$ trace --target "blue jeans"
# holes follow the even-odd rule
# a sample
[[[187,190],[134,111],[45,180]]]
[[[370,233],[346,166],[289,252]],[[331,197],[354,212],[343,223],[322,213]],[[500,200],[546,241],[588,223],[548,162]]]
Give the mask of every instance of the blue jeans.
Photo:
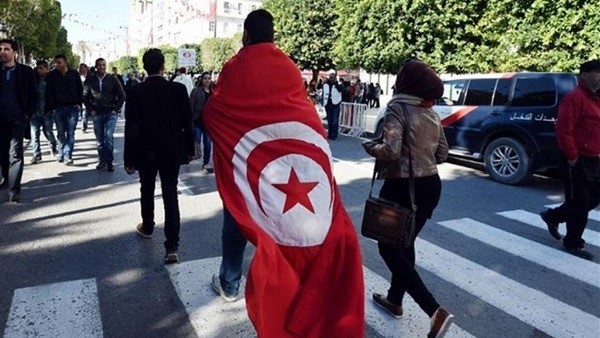
[[[34,114],[32,117],[30,122],[31,126],[31,130],[33,153],[33,157],[41,157],[40,135],[42,131],[46,138],[50,142],[52,149],[56,150],[57,146],[57,141],[53,133],[53,124],[54,122],[51,116],[47,115],[38,114]]]
[[[210,161],[211,149],[211,140],[206,130],[203,128],[199,126],[195,126],[194,131],[195,138],[195,142],[198,143],[202,142],[203,146],[203,165],[207,165]]]
[[[340,104],[337,105],[329,104],[325,106],[326,114],[328,125],[328,138],[334,140],[338,137],[339,124],[340,108]]]
[[[83,108],[81,112],[82,122],[82,131],[87,131],[88,125],[88,113],[86,108]]]
[[[113,152],[114,154],[114,133],[118,117],[118,114],[108,113],[96,113],[93,117],[94,132],[97,142],[97,149],[100,161],[106,163],[112,163],[114,159]]]
[[[59,147],[57,149],[59,157],[71,159],[73,152],[75,140],[74,139],[74,135],[78,119],[79,112],[77,106],[68,106],[64,107],[61,107],[54,110],[53,117],[57,127]]]
[[[239,289],[242,272],[242,266],[244,253],[247,241],[241,234],[233,217],[225,208],[222,233],[222,259],[219,276],[222,288],[228,296],[237,296],[239,293]]]

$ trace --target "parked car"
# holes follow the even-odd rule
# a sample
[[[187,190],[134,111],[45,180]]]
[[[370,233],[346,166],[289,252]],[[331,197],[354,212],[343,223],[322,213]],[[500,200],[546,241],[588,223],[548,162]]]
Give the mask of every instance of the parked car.
[[[559,152],[554,131],[560,99],[577,85],[577,76],[571,73],[525,73],[462,75],[444,80],[444,97],[433,107],[440,116],[452,155],[466,157],[483,162],[488,173],[492,179],[501,183],[514,185],[526,182],[532,175],[534,171],[558,166]],[[377,116],[376,134],[381,134],[384,109]]]

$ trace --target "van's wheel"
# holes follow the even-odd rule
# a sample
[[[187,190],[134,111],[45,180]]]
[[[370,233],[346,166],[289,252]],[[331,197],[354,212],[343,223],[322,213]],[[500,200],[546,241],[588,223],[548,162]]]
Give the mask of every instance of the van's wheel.
[[[491,178],[496,181],[504,184],[515,185],[523,183],[530,179],[533,173],[533,160],[522,143],[512,138],[506,137],[502,137],[491,142],[486,149],[484,156],[484,160],[486,169]]]

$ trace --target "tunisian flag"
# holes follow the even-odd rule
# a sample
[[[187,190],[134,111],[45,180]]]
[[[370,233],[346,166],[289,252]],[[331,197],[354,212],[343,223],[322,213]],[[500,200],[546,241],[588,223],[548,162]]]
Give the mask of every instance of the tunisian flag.
[[[271,42],[244,47],[225,65],[219,77],[216,89],[205,107],[203,121],[214,143],[214,161],[218,189],[225,205],[237,222],[241,231],[257,248],[250,269],[245,293],[248,314],[259,336],[268,338],[295,337],[360,337],[364,335],[364,288],[361,257],[356,232],[344,208],[334,179],[331,153],[319,118],[306,96],[300,72],[293,62]]]

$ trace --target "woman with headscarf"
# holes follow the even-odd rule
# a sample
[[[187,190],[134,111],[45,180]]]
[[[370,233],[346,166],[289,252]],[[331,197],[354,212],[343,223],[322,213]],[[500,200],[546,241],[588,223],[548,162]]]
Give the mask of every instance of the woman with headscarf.
[[[378,242],[379,252],[392,274],[391,285],[386,296],[376,293],[372,294],[374,302],[398,319],[402,314],[402,300],[406,291],[431,319],[431,329],[427,337],[443,337],[454,316],[440,306],[424,284],[414,266],[415,260],[415,252],[414,241],[438,204],[441,193],[441,182],[436,165],[447,159],[448,151],[447,143],[439,117],[431,108],[443,93],[443,84],[437,73],[425,63],[415,59],[408,59],[401,67],[397,75],[394,95],[388,104],[383,126],[382,137],[362,144],[368,154],[376,158],[377,177],[384,180],[379,197],[393,201],[402,206],[410,208],[408,144],[410,144],[412,156],[412,168],[414,179],[414,192],[416,209],[415,226],[415,237],[406,249],[397,248]],[[403,112],[403,104],[407,110],[406,118]]]

